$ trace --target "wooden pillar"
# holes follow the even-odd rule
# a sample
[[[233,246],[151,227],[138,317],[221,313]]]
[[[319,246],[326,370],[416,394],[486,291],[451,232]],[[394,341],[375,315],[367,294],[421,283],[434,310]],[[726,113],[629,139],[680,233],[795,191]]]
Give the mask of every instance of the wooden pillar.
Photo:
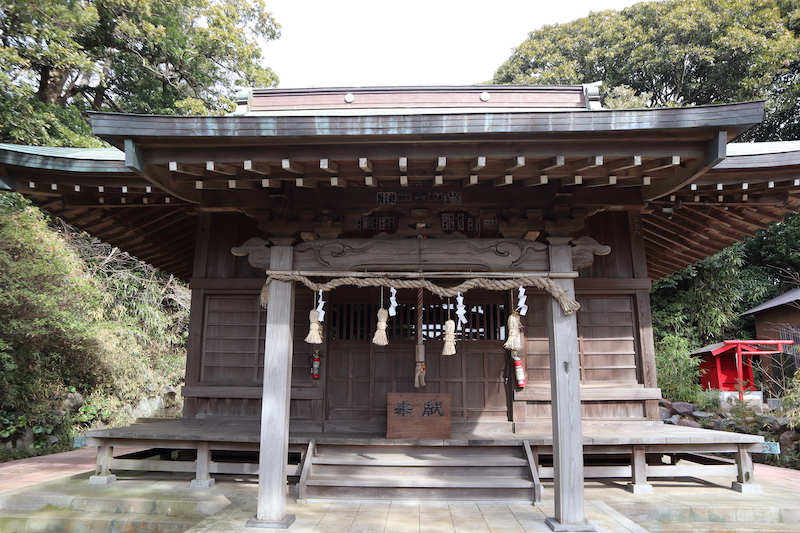
[[[546,518],[547,525],[554,531],[595,531],[595,527],[586,521],[584,510],[584,477],[581,418],[579,353],[577,331],[577,318],[575,314],[566,315],[555,298],[548,298],[547,310],[550,353],[550,367],[553,444],[555,516]],[[573,272],[570,237],[549,237],[550,272]],[[553,281],[574,298],[574,279],[568,278]]]
[[[287,528],[295,519],[295,515],[286,513],[287,463],[289,431],[289,409],[291,386],[291,368],[293,348],[294,282],[272,281],[269,287],[269,300],[267,312],[260,440],[259,469],[259,485],[256,517],[248,522],[247,526],[256,527]],[[271,268],[279,270],[291,270],[293,249],[289,242],[275,240],[271,250]]]
[[[205,441],[201,441],[197,443],[196,458],[196,477],[190,482],[190,487],[195,488],[209,488],[214,486],[215,480],[210,475],[211,452],[209,442]]]
[[[646,473],[647,467],[645,447],[642,445],[632,445],[631,462],[632,477],[631,482],[627,486],[627,490],[636,494],[654,494],[653,487],[647,481],[647,477]]]
[[[737,470],[737,481],[732,483],[732,489],[742,493],[755,494],[762,494],[760,485],[755,483],[754,474],[754,468],[751,454],[747,449],[747,444],[743,443],[738,443],[735,455]]]

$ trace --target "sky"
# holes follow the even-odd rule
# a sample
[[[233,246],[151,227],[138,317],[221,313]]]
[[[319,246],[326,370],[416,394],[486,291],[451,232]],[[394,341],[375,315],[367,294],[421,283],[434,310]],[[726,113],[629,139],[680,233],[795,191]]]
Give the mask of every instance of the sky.
[[[467,85],[490,81],[495,71],[527,37],[528,33],[548,24],[562,23],[588,15],[590,11],[619,10],[637,2],[630,0],[267,0],[267,8],[281,26],[282,37],[263,46],[265,61],[280,77],[280,88],[441,85]]]

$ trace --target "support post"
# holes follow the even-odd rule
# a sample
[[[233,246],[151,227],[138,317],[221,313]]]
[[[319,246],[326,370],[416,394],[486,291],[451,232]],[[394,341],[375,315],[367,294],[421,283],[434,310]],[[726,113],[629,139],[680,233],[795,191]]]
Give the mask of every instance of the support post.
[[[751,454],[747,449],[747,445],[741,443],[737,445],[737,452],[735,452],[735,458],[737,469],[737,481],[732,483],[732,489],[738,492],[750,494],[762,494],[761,486],[755,483],[753,462]]]
[[[205,441],[198,442],[196,453],[196,477],[190,483],[190,487],[195,488],[210,488],[214,486],[215,480],[210,475],[210,469],[211,455],[209,442]]]
[[[654,494],[653,487],[647,481],[646,471],[647,467],[645,448],[643,445],[633,445],[631,456],[632,481],[627,486],[627,490],[635,494]]]
[[[567,316],[554,298],[548,298],[547,311],[549,336],[554,474],[555,517],[547,517],[545,522],[554,531],[596,531],[595,527],[586,520],[584,509],[584,477],[580,393],[580,368],[577,329],[577,318],[574,313]],[[550,271],[572,272],[572,256],[569,237],[549,237]],[[573,278],[553,280],[571,296],[575,296]]]
[[[113,483],[116,479],[116,475],[111,473],[109,466],[113,456],[113,447],[108,439],[103,439],[97,451],[96,466],[96,474],[89,477],[89,485],[103,485]]]
[[[287,528],[295,519],[295,515],[286,513],[287,466],[289,430],[289,409],[291,386],[291,368],[293,348],[294,282],[271,281],[269,286],[270,296],[267,312],[260,440],[259,465],[259,484],[256,516],[247,523],[248,527]],[[275,240],[271,250],[271,267],[288,271],[292,267],[293,249],[289,241]]]

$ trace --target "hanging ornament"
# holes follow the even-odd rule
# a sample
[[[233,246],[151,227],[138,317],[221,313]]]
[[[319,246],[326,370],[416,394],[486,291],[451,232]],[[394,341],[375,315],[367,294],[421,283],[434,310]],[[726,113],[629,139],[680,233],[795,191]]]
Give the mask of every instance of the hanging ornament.
[[[448,313],[448,317],[444,325],[444,341],[442,355],[448,356],[456,354],[455,345],[455,322],[451,319],[450,314],[451,307],[452,305],[448,297],[447,307]]]
[[[507,323],[508,336],[503,348],[513,351],[511,352],[520,351],[523,347],[522,342],[522,327],[519,315],[515,310],[509,315]]]
[[[426,363],[423,361],[417,361],[415,369],[415,388],[419,388],[425,386]]]
[[[311,344],[322,344],[321,331],[321,326],[319,320],[319,312],[316,310],[311,310],[309,314],[310,325],[309,332],[304,341]]]
[[[455,323],[452,319],[448,319],[445,323],[444,327],[445,331],[443,351],[442,350],[442,355],[448,356],[456,354],[455,343]]]
[[[460,331],[462,324],[467,325],[466,313],[466,309],[464,303],[464,299],[463,295],[459,292],[456,298],[457,305],[456,314],[458,318],[458,328]]]
[[[396,316],[396,309],[397,305],[396,297],[397,291],[394,287],[390,287],[390,299],[389,301],[390,305],[388,310],[389,316],[393,317]]]
[[[528,309],[526,302],[527,298],[525,288],[521,285],[518,290],[518,300],[517,307],[518,311],[521,316],[526,316]]]
[[[320,323],[324,321],[325,312],[323,308],[324,308],[324,304],[326,303],[323,298],[323,291],[319,289],[319,296],[318,294],[319,299],[318,304],[316,308],[316,310],[319,314],[319,315],[318,319]]]
[[[415,377],[415,388],[425,387],[425,379],[426,370],[425,355],[424,336],[423,332],[424,326],[423,289],[418,287],[417,291],[416,322],[416,354]]]
[[[386,332],[388,317],[388,312],[385,308],[380,308],[377,313],[377,320],[378,318],[377,328],[372,340],[372,343],[379,346],[388,346],[388,340]]]

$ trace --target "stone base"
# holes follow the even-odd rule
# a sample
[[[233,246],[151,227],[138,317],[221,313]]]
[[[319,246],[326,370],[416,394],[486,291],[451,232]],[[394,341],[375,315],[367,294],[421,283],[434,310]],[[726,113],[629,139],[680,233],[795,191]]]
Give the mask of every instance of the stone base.
[[[191,480],[190,484],[190,488],[212,488],[215,484],[215,480],[212,478],[204,480],[196,479]]]
[[[626,485],[626,489],[630,492],[634,494],[654,494],[654,490],[652,485],[648,484],[636,484],[630,483]]]
[[[88,484],[91,485],[106,485],[115,482],[117,478],[115,474],[111,474],[103,476],[98,475],[94,475],[90,476]]]
[[[248,520],[246,524],[247,527],[265,528],[282,529],[286,529],[295,521],[296,517],[294,514],[287,514],[282,520],[274,521],[267,521],[259,520],[255,517]]]
[[[732,482],[731,488],[736,491],[741,493],[748,494],[762,494],[762,490],[759,484],[751,483]]]
[[[596,527],[587,521],[583,524],[562,524],[557,521],[555,517],[546,517],[545,522],[553,532],[592,532],[596,531]]]

